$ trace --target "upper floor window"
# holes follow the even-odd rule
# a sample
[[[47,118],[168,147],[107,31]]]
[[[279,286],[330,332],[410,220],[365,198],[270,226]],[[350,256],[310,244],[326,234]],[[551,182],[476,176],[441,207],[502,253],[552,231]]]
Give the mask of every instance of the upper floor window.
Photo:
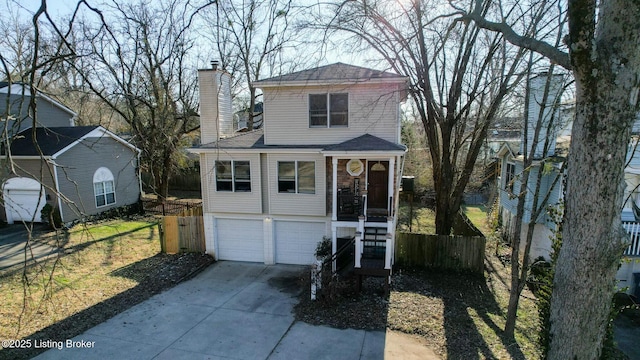
[[[283,193],[292,193],[315,194],[315,161],[280,161],[278,164],[278,192]]]
[[[101,167],[94,172],[93,181],[94,192],[96,207],[100,207],[115,203],[115,192],[114,179],[113,175],[109,169],[105,167]]]
[[[216,181],[216,191],[241,192],[251,192],[250,161],[244,161],[224,160],[224,161],[215,161]]]
[[[310,127],[344,127],[348,126],[348,93],[330,93],[328,94],[309,94],[309,121]]]

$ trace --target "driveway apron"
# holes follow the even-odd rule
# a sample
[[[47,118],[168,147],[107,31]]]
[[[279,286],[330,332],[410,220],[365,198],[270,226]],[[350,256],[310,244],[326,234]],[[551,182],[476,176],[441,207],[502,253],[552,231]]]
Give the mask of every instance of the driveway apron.
[[[40,355],[35,359],[67,359],[72,358],[95,359],[115,358],[120,359],[384,359],[385,332],[347,329],[336,329],[324,326],[315,326],[295,321],[292,310],[302,289],[300,279],[307,267],[284,265],[265,265],[261,264],[223,261],[213,265],[194,278],[156,296],[65,342],[61,349],[55,347]]]

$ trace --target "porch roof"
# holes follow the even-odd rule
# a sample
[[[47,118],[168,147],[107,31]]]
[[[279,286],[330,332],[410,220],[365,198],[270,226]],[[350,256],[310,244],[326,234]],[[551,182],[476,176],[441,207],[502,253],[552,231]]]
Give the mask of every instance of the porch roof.
[[[397,153],[395,152],[404,153],[407,149],[405,145],[394,143],[369,134],[365,134],[338,144],[325,146],[322,152],[329,155],[334,154],[356,152],[378,152]]]

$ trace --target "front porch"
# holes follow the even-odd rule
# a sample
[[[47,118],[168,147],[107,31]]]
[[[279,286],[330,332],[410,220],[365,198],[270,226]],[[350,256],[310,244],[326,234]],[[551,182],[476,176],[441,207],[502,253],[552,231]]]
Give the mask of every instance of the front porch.
[[[327,212],[331,215],[332,251],[334,258],[338,253],[338,243],[337,239],[347,237],[353,239],[350,246],[353,252],[353,272],[358,276],[385,276],[389,284],[393,260],[396,214],[398,203],[399,186],[402,173],[402,160],[406,150],[405,146],[367,134],[327,147],[322,151],[326,159],[327,175]],[[336,272],[336,261],[332,260],[332,272]]]
[[[387,277],[389,284],[393,260],[393,247],[396,219],[397,177],[399,173],[396,167],[397,160],[395,156],[385,158],[378,156],[374,158],[350,158],[333,157],[326,162],[331,166],[331,176],[328,182],[328,204],[331,204],[332,228],[332,241],[334,254],[343,250],[338,245],[338,238],[351,238],[352,263],[353,272],[359,279],[359,285],[363,276]]]

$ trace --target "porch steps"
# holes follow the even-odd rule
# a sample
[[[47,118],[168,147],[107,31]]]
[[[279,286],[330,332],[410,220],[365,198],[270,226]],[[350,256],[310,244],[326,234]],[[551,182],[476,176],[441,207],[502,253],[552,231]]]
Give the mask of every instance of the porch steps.
[[[363,236],[363,252],[362,256],[363,260],[366,259],[380,259],[384,260],[385,252],[386,245],[386,241],[387,229],[380,227],[366,227]],[[383,260],[382,266],[384,269],[384,262]]]
[[[389,288],[388,287],[390,279],[391,271],[390,269],[385,269],[385,257],[386,245],[387,229],[382,227],[365,227],[363,237],[363,245],[361,263],[361,268],[354,268],[354,274],[358,276],[357,286],[357,290],[360,291],[362,286],[362,279],[364,276],[385,277],[389,280],[385,282],[385,289],[388,293]]]

